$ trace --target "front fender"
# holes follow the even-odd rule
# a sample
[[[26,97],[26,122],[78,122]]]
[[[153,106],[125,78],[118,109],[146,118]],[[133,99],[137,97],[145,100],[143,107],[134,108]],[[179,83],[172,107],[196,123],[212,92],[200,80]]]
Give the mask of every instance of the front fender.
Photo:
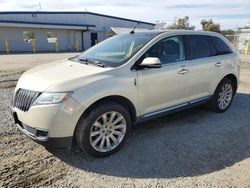
[[[86,85],[74,91],[72,97],[76,100],[86,108],[85,110],[97,101],[103,98],[111,96],[120,96],[129,99],[134,105],[136,111],[136,115],[139,115],[139,111],[137,97],[137,87],[134,83],[135,75],[130,75],[132,76],[120,77],[108,77],[105,79],[96,81],[96,82]]]

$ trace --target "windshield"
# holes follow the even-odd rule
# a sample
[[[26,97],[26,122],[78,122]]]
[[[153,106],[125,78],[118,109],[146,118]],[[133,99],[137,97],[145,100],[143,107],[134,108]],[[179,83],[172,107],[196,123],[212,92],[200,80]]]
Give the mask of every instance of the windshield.
[[[122,65],[144,46],[148,41],[152,39],[155,35],[150,34],[124,34],[122,35],[117,35],[107,39],[89,49],[78,56],[78,60],[81,61],[85,61],[89,63],[100,64],[104,66],[111,67],[116,67]]]

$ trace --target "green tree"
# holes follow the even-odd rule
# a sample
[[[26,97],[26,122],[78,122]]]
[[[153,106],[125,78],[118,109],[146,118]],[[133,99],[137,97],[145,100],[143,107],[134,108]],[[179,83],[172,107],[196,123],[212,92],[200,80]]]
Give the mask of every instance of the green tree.
[[[195,28],[195,26],[190,26],[189,19],[189,18],[190,17],[186,16],[183,18],[179,18],[176,23],[174,23],[168,26],[167,28],[170,29],[175,29],[190,30],[194,30]]]
[[[202,19],[204,20],[201,20],[202,29],[205,31],[209,31],[216,32],[220,33],[220,24],[218,24],[214,23],[212,19],[206,20],[207,19]]]
[[[221,32],[220,33],[225,36],[228,35],[235,35],[235,31],[230,29],[226,30],[221,30]]]

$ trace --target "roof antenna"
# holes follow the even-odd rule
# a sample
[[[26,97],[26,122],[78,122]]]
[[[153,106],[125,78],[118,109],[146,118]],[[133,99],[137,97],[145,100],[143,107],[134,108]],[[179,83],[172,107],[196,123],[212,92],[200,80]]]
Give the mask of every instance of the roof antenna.
[[[135,26],[130,33],[130,34],[134,34],[136,32],[134,32],[137,27],[140,23],[139,21]]]

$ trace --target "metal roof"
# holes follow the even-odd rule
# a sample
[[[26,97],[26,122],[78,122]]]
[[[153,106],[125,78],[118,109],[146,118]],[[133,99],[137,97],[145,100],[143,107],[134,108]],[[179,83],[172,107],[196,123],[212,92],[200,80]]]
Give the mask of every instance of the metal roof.
[[[121,20],[133,22],[144,24],[146,24],[154,26],[156,24],[148,22],[147,22],[136,20],[124,18],[113,16],[102,14],[91,12],[86,11],[82,12],[66,11],[2,11],[1,13],[0,11],[0,15],[7,14],[86,14],[98,16]]]
[[[108,30],[107,35],[123,34],[128,33],[129,33],[134,29],[135,32],[140,31],[140,32],[147,31],[150,29],[140,28],[134,28],[136,29],[132,28],[116,27],[111,27],[109,31]]]

